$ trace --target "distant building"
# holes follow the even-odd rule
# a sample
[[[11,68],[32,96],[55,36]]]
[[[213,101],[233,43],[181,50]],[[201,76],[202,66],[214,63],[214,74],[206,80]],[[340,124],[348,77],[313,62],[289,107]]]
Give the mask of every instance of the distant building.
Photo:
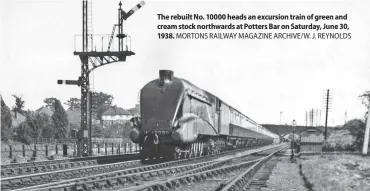
[[[26,117],[18,112],[10,111],[10,112],[12,119],[12,128],[15,128],[19,126],[22,122],[26,121]]]
[[[66,110],[66,111],[68,118],[69,123],[75,127],[80,127],[81,123],[81,112],[79,109],[75,109],[71,110],[71,109]],[[96,116],[96,114],[92,113],[92,125],[97,124],[99,124],[99,120]]]
[[[41,114],[41,113],[45,114],[50,117],[52,116],[54,112],[49,107],[43,106],[42,107],[36,110],[36,112]]]
[[[124,108],[116,107],[112,107],[110,108],[102,114],[102,116],[103,124],[107,125],[108,124],[114,124],[118,123],[122,124],[130,120],[133,116],[130,112],[123,109]]]
[[[134,117],[139,117],[140,115],[140,104],[136,104],[135,107],[128,110],[132,115]]]
[[[324,138],[323,131],[322,131],[318,128],[313,127],[309,127],[301,131],[300,132],[300,152],[322,152],[323,145],[324,141]]]

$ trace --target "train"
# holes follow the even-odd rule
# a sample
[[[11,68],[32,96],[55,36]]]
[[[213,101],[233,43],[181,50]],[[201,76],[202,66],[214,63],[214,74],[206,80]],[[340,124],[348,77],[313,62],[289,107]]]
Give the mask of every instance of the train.
[[[280,143],[279,136],[265,128],[223,101],[218,97],[196,86],[187,80],[175,77],[173,71],[169,70],[159,70],[159,78],[152,80],[143,87],[140,92],[140,117],[132,118],[133,129],[130,133],[130,139],[135,143],[140,144],[140,157],[142,162],[147,163],[160,160],[173,160],[215,154],[234,149]]]

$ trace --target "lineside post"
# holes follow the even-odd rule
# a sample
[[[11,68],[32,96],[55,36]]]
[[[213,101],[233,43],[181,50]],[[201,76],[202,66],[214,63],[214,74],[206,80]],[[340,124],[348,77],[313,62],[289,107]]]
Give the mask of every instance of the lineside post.
[[[295,132],[296,122],[297,121],[293,120],[292,125],[292,132],[293,136],[292,141],[291,151],[292,149],[291,155],[291,159],[294,160],[294,154],[295,140]]]
[[[368,151],[369,140],[370,128],[370,102],[369,104],[369,109],[368,114],[366,127],[364,137],[363,152],[362,151],[363,155],[367,155]]]
[[[1,129],[1,124],[2,110],[2,96],[0,93],[0,127]]]

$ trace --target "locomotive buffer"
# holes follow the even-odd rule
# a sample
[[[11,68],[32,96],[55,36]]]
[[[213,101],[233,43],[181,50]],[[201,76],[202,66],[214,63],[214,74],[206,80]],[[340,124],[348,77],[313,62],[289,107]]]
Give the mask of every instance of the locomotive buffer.
[[[89,94],[90,89],[89,74],[96,68],[115,62],[122,62],[126,61],[126,57],[129,56],[135,55],[135,53],[131,51],[129,43],[131,39],[128,41],[129,35],[123,33],[123,21],[128,19],[131,15],[142,7],[145,3],[143,0],[128,12],[123,11],[121,7],[123,3],[119,2],[118,17],[118,24],[114,25],[112,33],[106,36],[107,43],[104,43],[104,37],[100,35],[102,40],[101,44],[101,51],[96,51],[96,46],[94,46],[93,41],[95,35],[89,34],[90,28],[92,28],[89,19],[91,20],[91,3],[86,0],[83,0],[83,23],[82,46],[82,50],[78,51],[74,50],[74,55],[79,56],[81,63],[81,75],[76,82],[76,80],[58,80],[57,84],[78,85],[81,89],[81,128],[78,134],[77,156],[85,156],[92,155],[91,130],[91,102],[91,94]],[[114,47],[115,41],[113,40],[116,27],[118,27],[118,33],[116,36],[118,40],[118,46]],[[103,49],[104,45],[108,45],[106,50]],[[88,112],[90,116],[88,121]],[[75,45],[76,43],[76,37],[75,39]]]

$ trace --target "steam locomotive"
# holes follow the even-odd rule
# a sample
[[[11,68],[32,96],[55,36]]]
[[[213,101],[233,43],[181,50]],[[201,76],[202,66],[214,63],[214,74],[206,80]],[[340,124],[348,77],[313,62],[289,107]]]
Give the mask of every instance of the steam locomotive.
[[[148,83],[141,89],[140,98],[140,117],[131,119],[134,127],[130,135],[132,141],[140,145],[140,156],[143,163],[151,162],[161,160],[171,160],[192,157],[217,153],[232,149],[265,145],[279,142],[279,136],[263,127],[234,108],[227,104],[217,97],[206,91],[201,89],[184,79],[177,78],[173,76],[173,71],[167,70],[159,70],[159,78]]]

